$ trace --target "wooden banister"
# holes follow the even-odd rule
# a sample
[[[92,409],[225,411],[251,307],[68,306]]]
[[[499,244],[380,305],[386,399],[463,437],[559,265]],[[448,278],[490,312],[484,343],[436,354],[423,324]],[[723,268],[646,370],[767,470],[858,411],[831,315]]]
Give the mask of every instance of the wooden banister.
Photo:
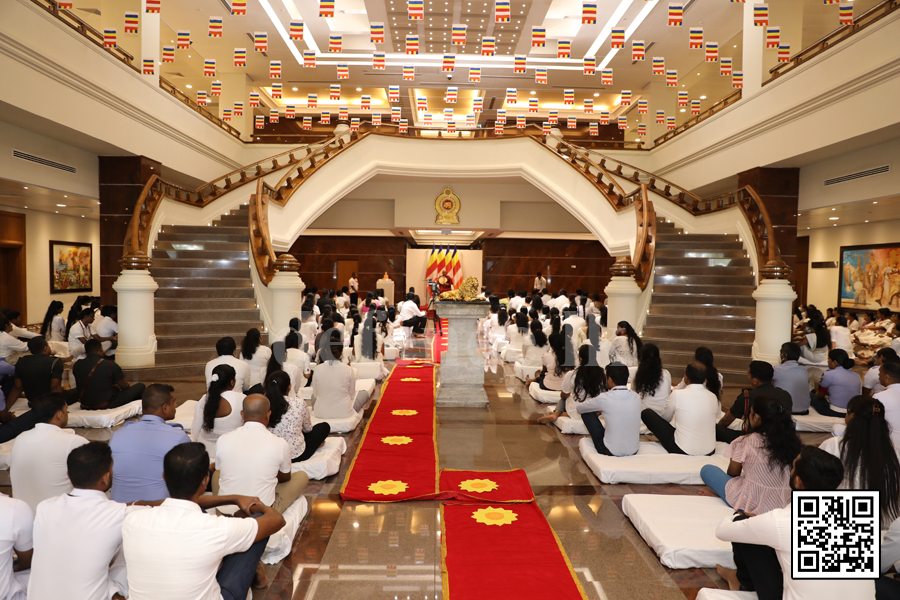
[[[258,274],[262,282],[268,286],[275,274],[275,266],[276,258],[269,231],[268,214],[269,203],[273,199],[275,190],[260,178],[257,183],[256,193],[252,195],[249,205],[250,213],[248,225],[249,229],[251,250]]]
[[[737,89],[722,99],[715,103],[706,110],[686,121],[673,130],[669,130],[654,140],[654,148],[704,121],[740,100],[742,96],[742,89]]]
[[[196,103],[196,101],[180,90],[173,84],[160,75],[159,80],[159,87],[164,90],[202,116],[236,138],[240,140],[240,131],[223,121],[218,117]]]
[[[640,288],[644,290],[653,276],[653,265],[655,257],[657,226],[655,209],[648,196],[646,183],[641,185],[634,203],[637,228],[635,252],[632,258],[635,279]]]

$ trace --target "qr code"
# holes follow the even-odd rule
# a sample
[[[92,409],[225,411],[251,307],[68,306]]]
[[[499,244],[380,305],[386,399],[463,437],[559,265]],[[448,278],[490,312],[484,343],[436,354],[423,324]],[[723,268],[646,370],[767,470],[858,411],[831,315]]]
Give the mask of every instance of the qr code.
[[[879,491],[842,491],[815,492],[802,490],[792,492],[792,578],[797,579],[874,579],[878,577],[880,566],[880,516]]]

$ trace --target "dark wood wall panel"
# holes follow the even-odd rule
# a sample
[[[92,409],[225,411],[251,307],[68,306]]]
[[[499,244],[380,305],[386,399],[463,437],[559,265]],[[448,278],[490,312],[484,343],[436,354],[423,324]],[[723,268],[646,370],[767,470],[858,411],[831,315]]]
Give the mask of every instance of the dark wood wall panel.
[[[807,304],[809,269],[809,254],[810,236],[806,236],[797,238],[797,250],[796,265],[794,270],[796,281],[796,290],[798,297],[794,304],[799,305],[803,305]]]
[[[503,295],[509,289],[530,290],[536,273],[540,270],[550,281],[548,286],[551,291],[565,289],[572,294],[577,288],[606,297],[603,291],[610,280],[609,269],[615,261],[598,241],[541,240],[525,239],[492,239],[483,241],[483,284],[496,294]]]
[[[358,276],[361,293],[374,290],[377,282],[386,272],[395,283],[395,291],[398,296],[406,290],[406,257],[407,243],[405,239],[393,237],[323,236],[301,236],[291,247],[290,252],[301,264],[300,274],[307,287],[330,288],[340,289],[348,283],[337,279],[337,261],[342,260],[358,260]]]

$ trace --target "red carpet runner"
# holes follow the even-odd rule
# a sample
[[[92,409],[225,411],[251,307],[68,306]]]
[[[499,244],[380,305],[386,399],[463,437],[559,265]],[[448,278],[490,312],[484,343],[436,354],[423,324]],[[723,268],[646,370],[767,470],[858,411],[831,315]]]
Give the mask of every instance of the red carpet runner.
[[[437,331],[435,331],[431,343],[431,347],[432,361],[436,364],[441,364],[441,351],[447,350],[448,346],[449,324],[447,319],[441,319],[441,324],[443,335],[439,335]]]

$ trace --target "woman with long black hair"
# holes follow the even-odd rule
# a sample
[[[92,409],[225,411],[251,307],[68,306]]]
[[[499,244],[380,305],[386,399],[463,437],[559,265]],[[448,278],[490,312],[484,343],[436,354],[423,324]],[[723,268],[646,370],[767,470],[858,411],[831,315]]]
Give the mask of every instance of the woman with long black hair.
[[[261,332],[256,328],[252,328],[247,331],[242,343],[239,358],[248,364],[250,375],[249,385],[252,387],[261,383],[260,370],[266,367],[272,355],[271,350],[261,342]]]
[[[719,373],[714,363],[714,354],[708,347],[700,346],[695,350],[694,359],[704,365],[706,369],[707,377],[705,385],[706,389],[716,395],[721,401],[721,393],[724,379],[722,374]],[[686,385],[683,379],[676,385],[675,389],[684,389]]]
[[[383,361],[384,355],[384,339],[378,332],[376,326],[376,316],[374,311],[368,312],[362,327],[353,337],[354,361],[362,363],[369,362],[374,362],[379,364],[381,368],[379,376],[375,378],[380,381],[388,375],[388,370],[384,365]]]
[[[62,301],[54,300],[50,304],[44,317],[40,331],[40,335],[46,338],[48,342],[54,341],[57,342],[62,342],[66,341],[65,335],[66,329],[65,319],[61,316],[64,309]]]
[[[615,360],[623,364],[628,367],[634,367],[638,366],[642,345],[642,341],[628,321],[621,321],[617,323],[616,336],[612,341],[612,349],[616,355]]]
[[[220,436],[241,426],[243,422],[241,417],[242,403],[245,396],[240,390],[234,390],[236,382],[236,376],[234,368],[226,364],[219,364],[213,370],[207,393],[200,399],[195,410],[191,432],[191,440],[200,442],[204,444],[210,456],[215,456],[216,443]]]
[[[543,354],[542,359],[542,374],[535,379],[531,378],[526,379],[526,387],[530,387],[531,383],[537,382],[541,389],[549,391],[561,391],[564,375],[574,368],[574,355],[571,348],[571,335],[566,335],[566,331],[552,334],[549,338],[550,351]],[[566,356],[570,357],[568,361]]]
[[[330,425],[325,421],[312,426],[310,413],[305,401],[292,395],[290,375],[282,371],[275,371],[265,378],[265,394],[269,400],[271,413],[268,427],[274,434],[288,442],[291,449],[292,462],[301,462],[309,459],[322,444],[330,432]]]
[[[639,363],[632,384],[632,388],[641,398],[641,410],[649,408],[661,415],[665,411],[671,387],[671,375],[669,371],[663,368],[659,349],[655,344],[647,343],[642,345]]]

